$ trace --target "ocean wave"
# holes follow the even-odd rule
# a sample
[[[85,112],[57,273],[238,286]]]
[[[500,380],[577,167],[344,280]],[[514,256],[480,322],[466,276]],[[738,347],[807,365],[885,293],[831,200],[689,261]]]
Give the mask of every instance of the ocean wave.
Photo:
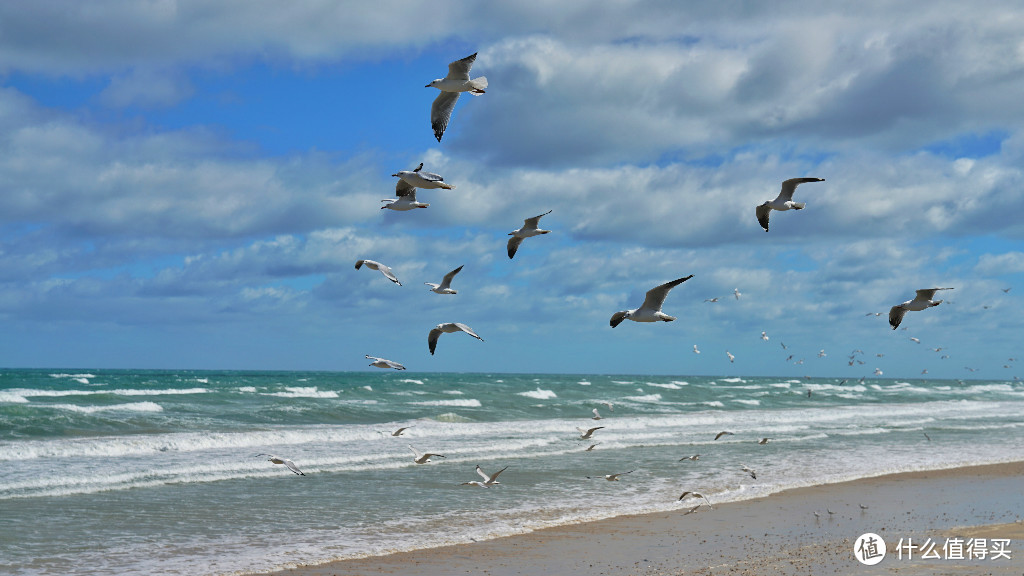
[[[476,399],[454,399],[450,400],[437,400],[425,401],[411,402],[408,404],[423,406],[436,406],[459,407],[480,407],[482,406],[480,401]]]
[[[739,403],[753,406],[757,406],[761,404],[759,400],[739,399],[735,399],[732,401]]]
[[[731,378],[722,378],[721,380],[722,382],[731,383],[744,383],[747,381],[743,379],[738,377],[733,377]]]
[[[553,391],[549,390],[545,390],[538,387],[536,390],[529,391],[516,393],[518,395],[536,399],[550,399],[558,397]]]
[[[89,414],[98,412],[121,411],[144,412],[162,412],[163,409],[160,405],[153,402],[135,402],[130,403],[102,406],[84,406],[69,404],[30,404],[31,407],[39,409],[57,409]]]
[[[416,379],[400,379],[402,380],[398,380],[398,382],[403,383],[415,384],[420,385],[424,385],[424,381]]]
[[[662,400],[662,396],[656,393],[654,394],[650,394],[639,396],[629,396],[622,398],[625,400],[634,402],[647,403],[657,403]]]
[[[263,393],[263,395],[270,396],[290,398],[337,398],[338,394],[334,391],[319,391],[317,386],[311,387],[286,387],[284,392]]]
[[[647,382],[646,385],[667,389],[678,390],[682,388],[673,382],[663,384],[661,383]]]

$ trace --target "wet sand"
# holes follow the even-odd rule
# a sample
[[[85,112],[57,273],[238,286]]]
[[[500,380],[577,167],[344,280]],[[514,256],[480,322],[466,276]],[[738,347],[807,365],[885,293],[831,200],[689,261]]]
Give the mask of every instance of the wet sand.
[[[346,560],[280,571],[274,576],[345,576],[354,575],[433,576],[471,574],[494,576],[537,575],[688,575],[879,575],[1024,575],[1024,462],[927,472],[915,472],[788,490],[763,498],[700,508],[693,514],[684,514],[698,502],[681,503],[678,511],[621,517],[576,525],[545,529],[520,535],[377,557]],[[1011,558],[958,559],[956,541],[983,537],[989,550],[998,545],[994,539],[1010,539],[1003,547]],[[879,564],[865,567],[854,558],[854,545],[860,535],[869,532],[880,535],[889,551]],[[897,547],[901,540],[919,545],[936,544],[937,559],[922,559],[922,548],[897,558]],[[680,486],[680,492],[698,487]]]

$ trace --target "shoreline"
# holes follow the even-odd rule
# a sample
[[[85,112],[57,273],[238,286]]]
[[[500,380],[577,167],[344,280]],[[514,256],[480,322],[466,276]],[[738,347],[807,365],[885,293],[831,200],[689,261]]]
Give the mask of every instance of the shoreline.
[[[928,471],[907,472],[784,490],[769,496],[699,508],[695,513],[685,514],[696,502],[673,511],[624,516],[578,524],[546,528],[523,534],[384,555],[341,560],[257,573],[264,576],[325,576],[375,574],[422,576],[483,573],[492,576],[547,574],[727,575],[782,574],[931,574],[948,570],[961,574],[1021,574],[1024,563],[1024,461]],[[897,558],[897,546],[902,538],[925,544],[929,538],[941,549],[952,538],[1009,539],[1010,558],[957,560],[954,555],[937,559]],[[854,558],[853,547],[859,535],[869,532],[881,535],[890,550],[885,559],[876,566],[863,566]]]

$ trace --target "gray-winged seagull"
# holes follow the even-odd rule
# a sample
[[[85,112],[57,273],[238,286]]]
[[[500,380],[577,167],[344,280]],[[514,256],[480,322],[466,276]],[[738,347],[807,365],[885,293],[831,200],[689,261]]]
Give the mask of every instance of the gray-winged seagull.
[[[676,318],[663,313],[661,309],[668,294],[671,289],[693,277],[692,275],[677,279],[658,286],[650,290],[646,294],[644,302],[640,308],[616,312],[610,319],[610,326],[614,328],[620,324],[623,320],[628,319],[638,322],[652,322],[663,321],[668,322],[676,320]]]
[[[803,183],[824,181],[824,179],[809,177],[807,178],[794,178],[783,181],[779,195],[774,200],[768,201],[756,207],[756,212],[757,220],[767,233],[769,226],[769,215],[771,210],[784,211],[792,209],[796,210],[800,210],[805,207],[805,203],[793,202],[792,198],[797,186]]]
[[[359,270],[364,265],[373,270],[378,270],[387,278],[401,287],[401,282],[397,279],[396,275],[392,272],[391,268],[376,261],[363,259],[364,260],[358,260],[355,264],[355,269]]]
[[[423,164],[422,162],[418,167],[411,171],[399,171],[391,176],[400,178],[400,180],[396,185],[396,193],[401,196],[403,193],[415,188],[430,189],[454,189],[455,186],[444,182],[443,177],[434,173],[421,171]]]
[[[305,475],[290,459],[277,457],[277,456],[269,454],[261,454],[263,453],[255,455],[258,457],[261,456],[267,456],[269,461],[275,464],[281,464],[285,465],[288,469],[298,475]]]
[[[441,92],[434,101],[431,108],[431,123],[436,139],[440,142],[451,117],[454,107],[462,92],[468,92],[476,97],[484,93],[488,85],[487,77],[470,78],[470,70],[476,58],[477,52],[467,57],[449,64],[449,71],[445,78],[434,80],[425,86],[438,88]]]
[[[460,323],[442,323],[435,326],[430,332],[428,336],[428,342],[430,353],[434,354],[439,336],[443,333],[452,333],[460,331],[464,332],[477,339],[483,342],[483,339],[479,336],[467,325]]]
[[[406,370],[405,366],[399,363],[383,358],[365,355],[365,358],[373,360],[369,365],[380,368],[400,370]]]
[[[432,291],[438,294],[457,294],[457,290],[451,289],[450,285],[454,277],[463,269],[464,265],[462,265],[446,274],[443,278],[440,284],[425,282],[424,284],[430,286]]]
[[[916,290],[916,295],[914,299],[892,307],[889,313],[889,322],[894,330],[898,328],[904,316],[907,311],[920,311],[930,307],[937,306],[943,302],[942,300],[934,301],[932,299],[938,290],[950,290],[954,288],[932,288]]]
[[[508,234],[511,238],[508,240],[507,247],[508,258],[512,259],[523,241],[526,238],[544,234],[548,234],[550,230],[539,229],[539,219],[553,211],[550,209],[549,211],[537,216],[525,219],[522,227]]]
[[[430,453],[421,453],[409,444],[408,446],[414,454],[414,462],[417,464],[423,464],[431,462],[431,457],[436,457],[442,458],[446,457],[440,454]]]

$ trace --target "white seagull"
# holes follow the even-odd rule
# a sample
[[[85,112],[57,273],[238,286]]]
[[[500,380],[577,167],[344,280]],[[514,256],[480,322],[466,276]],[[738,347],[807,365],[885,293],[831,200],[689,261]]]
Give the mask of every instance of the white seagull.
[[[758,221],[762,227],[767,232],[769,228],[769,215],[771,210],[784,211],[792,209],[796,210],[800,210],[805,207],[805,203],[793,202],[792,198],[797,186],[803,183],[824,181],[824,179],[811,177],[809,178],[795,178],[786,180],[782,183],[782,187],[778,196],[773,200],[767,201],[756,208],[756,216]]]
[[[741,465],[741,469],[749,475],[750,475],[752,479],[756,479],[756,471],[750,468],[745,465]]]
[[[258,457],[261,456],[267,456],[269,461],[275,464],[281,464],[285,465],[288,469],[298,475],[305,475],[290,459],[277,457],[277,456],[269,454],[261,454],[263,453],[255,455]]]
[[[389,209],[399,211],[406,211],[418,208],[425,208],[430,205],[427,203],[418,202],[416,198],[416,187],[400,178],[396,186],[397,199],[382,199],[381,201],[385,203],[380,209]],[[420,163],[420,165],[412,172],[416,173],[423,168],[423,163]]]
[[[447,126],[456,103],[462,91],[477,96],[484,94],[488,84],[487,78],[482,76],[474,79],[470,79],[470,70],[476,58],[477,52],[467,57],[449,64],[449,71],[445,78],[434,80],[425,86],[440,89],[441,93],[434,101],[431,108],[431,123],[436,139],[440,142]]]
[[[689,496],[694,496],[692,497],[702,498],[707,504],[707,505],[713,509],[713,507],[710,502],[706,497],[706,496],[701,493],[696,492],[692,491],[684,491],[681,496],[676,500],[680,501]]]
[[[761,333],[761,339],[765,341],[769,341],[769,338],[764,330]]]
[[[628,472],[611,474],[600,476],[590,477],[592,476],[587,476],[588,479],[596,479],[603,478],[608,481],[618,481],[620,476],[632,473],[632,472],[636,470],[632,470]]]
[[[726,351],[726,353],[729,359],[730,363],[734,363],[735,356],[728,351]]]
[[[378,270],[387,278],[401,287],[401,283],[396,276],[388,266],[372,260],[358,260],[355,264],[355,269],[359,270],[364,265],[373,270]]]
[[[699,354],[701,353],[696,344],[694,344],[693,347],[693,351],[695,354]]]
[[[589,452],[595,450],[593,449],[601,443],[596,443],[589,445],[590,446],[583,451],[585,451]]]
[[[743,293],[739,292],[738,288],[734,288],[734,293],[733,293],[736,300],[740,300],[739,299],[742,294]]]
[[[623,320],[628,319],[638,322],[652,322],[663,321],[668,322],[676,320],[676,317],[670,316],[662,312],[661,309],[671,289],[693,277],[692,273],[691,275],[671,281],[653,288],[646,293],[645,299],[640,308],[616,312],[610,319],[610,326],[614,328],[620,324]]]
[[[431,355],[434,354],[439,336],[443,333],[452,333],[460,331],[464,332],[477,339],[483,342],[483,339],[479,336],[467,325],[460,323],[442,323],[435,326],[430,332],[428,336],[428,344]]]
[[[368,365],[380,368],[389,368],[397,370],[406,370],[405,366],[396,362],[383,358],[365,355],[365,358],[374,360]]]
[[[463,269],[464,265],[462,265],[446,274],[443,278],[440,284],[425,282],[425,284],[431,287],[430,290],[438,294],[457,294],[457,290],[452,289],[450,286],[454,277]]]
[[[403,435],[404,431],[412,427],[414,427],[414,425],[409,425],[411,426],[401,427],[399,428],[393,432],[389,433],[393,437],[399,437]]]
[[[423,162],[418,167],[411,171],[399,171],[391,176],[401,178],[396,187],[396,193],[400,196],[409,191],[413,191],[417,188],[428,189],[454,189],[455,186],[444,182],[444,178],[437,174],[428,172],[422,172]]]
[[[481,481],[471,481],[462,483],[461,485],[471,485],[486,488],[501,483],[497,481],[498,476],[509,467],[503,468],[492,475],[488,475],[477,465],[475,469],[478,474],[485,480]]]
[[[717,440],[723,436],[728,435],[733,435],[734,433],[726,431],[721,431],[715,436],[714,440]]]
[[[414,462],[417,464],[423,464],[431,462],[431,457],[436,457],[442,458],[446,457],[440,454],[430,453],[421,453],[413,447],[409,445],[410,450],[414,453]]]
[[[679,461],[689,460],[690,461],[695,461],[699,460],[700,455],[698,454],[697,454],[685,457],[679,459]]]
[[[512,260],[523,240],[527,238],[543,234],[547,234],[551,231],[538,228],[540,218],[552,212],[550,209],[549,211],[537,216],[525,219],[522,227],[508,234],[513,238],[508,239],[507,248],[508,257]]]
[[[577,427],[577,429],[581,434],[580,439],[591,439],[594,432],[600,429],[604,429],[604,426],[598,426],[600,427],[595,427],[587,429]]]
[[[591,419],[594,420],[601,420],[602,418],[597,408],[594,408],[592,411],[594,415]]]
[[[907,311],[920,311],[930,307],[938,306],[943,300],[933,301],[932,299],[938,290],[950,290],[954,288],[931,288],[916,290],[916,295],[914,299],[892,307],[889,313],[889,322],[894,330],[898,328],[904,316]]]

